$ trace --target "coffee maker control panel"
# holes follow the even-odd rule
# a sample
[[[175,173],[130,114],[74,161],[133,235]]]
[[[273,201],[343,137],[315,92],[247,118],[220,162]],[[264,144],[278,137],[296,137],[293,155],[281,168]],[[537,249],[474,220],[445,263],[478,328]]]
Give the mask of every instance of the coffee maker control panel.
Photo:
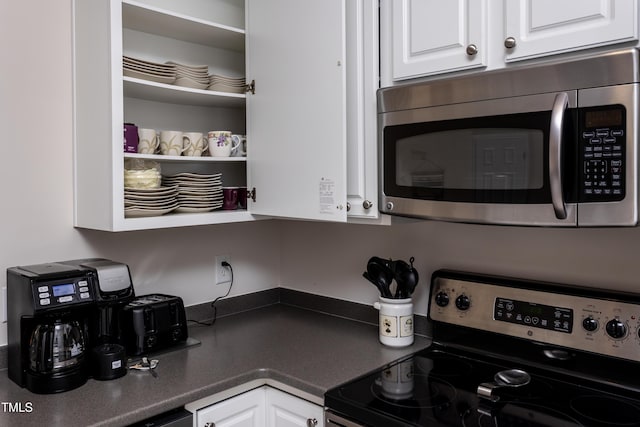
[[[87,276],[80,277],[75,277],[50,281],[36,281],[31,283],[34,300],[34,306],[36,309],[48,309],[53,307],[57,308],[70,305],[74,305],[94,301],[94,291],[90,282],[91,278]]]

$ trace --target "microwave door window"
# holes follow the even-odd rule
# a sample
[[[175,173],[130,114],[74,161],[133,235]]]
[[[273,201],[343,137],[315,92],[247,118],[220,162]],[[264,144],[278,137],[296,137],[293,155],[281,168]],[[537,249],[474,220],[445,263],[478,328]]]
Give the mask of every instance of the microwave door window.
[[[512,130],[517,132],[512,132],[508,134],[504,132],[479,132],[473,137],[474,157],[474,182],[477,190],[519,190],[538,189],[543,186],[543,169],[541,164],[543,160],[543,135],[540,131]]]
[[[537,129],[503,128],[470,128],[432,132],[409,136],[396,140],[395,149],[395,183],[398,188],[410,188],[413,196],[424,195],[428,198],[442,199],[446,190],[446,200],[467,201],[510,199],[514,196],[521,197],[523,192],[542,189],[544,182],[544,136],[542,131]]]

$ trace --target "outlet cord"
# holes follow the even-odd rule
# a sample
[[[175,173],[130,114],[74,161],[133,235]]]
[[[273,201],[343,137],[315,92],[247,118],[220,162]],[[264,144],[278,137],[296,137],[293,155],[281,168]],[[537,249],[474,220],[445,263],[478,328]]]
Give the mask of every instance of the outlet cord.
[[[224,267],[229,268],[231,275],[231,281],[227,292],[223,295],[216,298],[211,302],[211,306],[213,309],[213,319],[209,322],[205,322],[194,320],[188,320],[188,321],[204,326],[212,326],[216,322],[217,316],[217,308],[215,305],[219,300],[228,296],[232,288],[234,282],[234,278],[233,269],[230,263],[224,261],[220,264]]]

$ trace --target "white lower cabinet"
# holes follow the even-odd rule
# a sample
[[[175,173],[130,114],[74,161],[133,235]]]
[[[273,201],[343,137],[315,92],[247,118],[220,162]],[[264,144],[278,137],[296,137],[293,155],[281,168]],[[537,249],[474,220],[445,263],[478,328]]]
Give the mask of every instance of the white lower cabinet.
[[[211,405],[196,411],[195,427],[324,427],[323,408],[318,405],[268,386],[263,386]]]
[[[196,411],[196,427],[265,427],[265,387],[261,387]]]
[[[273,388],[266,387],[266,426],[271,427],[321,427],[324,425],[323,416],[323,408],[310,402]]]

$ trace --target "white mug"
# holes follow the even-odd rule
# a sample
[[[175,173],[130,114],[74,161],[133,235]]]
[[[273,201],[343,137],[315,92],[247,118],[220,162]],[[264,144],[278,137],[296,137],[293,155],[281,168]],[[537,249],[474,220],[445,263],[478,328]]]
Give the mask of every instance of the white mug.
[[[237,148],[238,144],[233,145],[233,142],[231,138],[232,134],[230,131],[209,131],[208,136],[209,154],[213,157],[229,157],[233,150]]]
[[[155,129],[139,128],[138,130],[139,140],[138,145],[137,152],[141,154],[154,154],[159,146],[159,138],[157,133]]]
[[[162,155],[180,156],[185,150],[189,148],[190,142],[185,145],[182,137],[183,133],[179,131],[160,131],[160,151]]]
[[[231,137],[232,141],[235,145],[235,148],[232,148],[232,152],[231,155],[235,157],[242,157],[246,156],[246,135],[233,134]]]
[[[198,132],[187,132],[183,134],[183,145],[188,143],[188,147],[183,154],[187,156],[193,156],[197,157],[201,156],[208,149],[208,144],[202,133]]]

